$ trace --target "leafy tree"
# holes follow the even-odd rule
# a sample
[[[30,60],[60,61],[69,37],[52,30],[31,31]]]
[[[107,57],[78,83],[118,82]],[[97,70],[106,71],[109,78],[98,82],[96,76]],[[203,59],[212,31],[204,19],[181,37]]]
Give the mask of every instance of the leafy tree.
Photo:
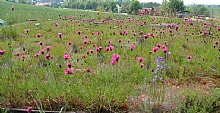
[[[142,6],[139,1],[135,0],[132,0],[131,4],[129,8],[130,10],[133,14],[137,14],[138,10],[138,9],[142,9]]]
[[[171,10],[171,14],[175,14],[175,13],[180,11],[184,11],[184,4],[183,0],[170,0],[169,3],[169,9],[171,9],[170,12]]]
[[[142,3],[143,5],[143,7],[148,8],[156,7],[160,6],[160,4],[155,2],[148,2],[146,3]]]
[[[208,8],[203,5],[198,5],[196,8],[197,11],[199,15],[208,15],[209,13],[209,12]]]

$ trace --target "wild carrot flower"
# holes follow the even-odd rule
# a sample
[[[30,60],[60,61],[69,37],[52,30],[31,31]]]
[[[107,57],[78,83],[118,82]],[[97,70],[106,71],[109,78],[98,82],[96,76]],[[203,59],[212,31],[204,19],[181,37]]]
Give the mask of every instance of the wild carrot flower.
[[[31,107],[29,107],[26,109],[27,113],[31,113],[31,110],[34,108]]]

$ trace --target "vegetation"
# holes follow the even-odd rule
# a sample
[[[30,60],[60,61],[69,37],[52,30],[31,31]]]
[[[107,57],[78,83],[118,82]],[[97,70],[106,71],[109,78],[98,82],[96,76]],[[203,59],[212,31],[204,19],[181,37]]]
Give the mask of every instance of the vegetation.
[[[9,26],[3,27],[0,32],[0,107],[2,111],[12,108],[26,109],[28,113],[32,110],[49,111],[80,111],[97,113],[118,112],[186,112],[190,113],[195,112],[220,112],[220,67],[220,43],[219,37],[220,27],[220,22],[215,19],[205,20],[197,16],[197,20],[188,17],[182,18],[153,17],[142,15],[127,15],[66,9],[58,9],[0,1],[2,9],[1,18],[7,22]],[[139,6],[138,2],[134,0],[133,3]]]

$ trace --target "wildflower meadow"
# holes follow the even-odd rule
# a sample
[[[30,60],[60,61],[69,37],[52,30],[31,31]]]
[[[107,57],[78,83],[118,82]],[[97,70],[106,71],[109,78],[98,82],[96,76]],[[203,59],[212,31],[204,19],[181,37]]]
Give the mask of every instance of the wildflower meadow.
[[[0,1],[1,6],[1,14],[0,18],[6,21],[8,25],[1,28],[0,33],[0,104],[1,112],[6,112],[16,109],[23,109],[30,113],[35,110],[39,110],[40,112],[49,111],[65,112],[70,111],[78,112],[77,111],[97,113],[120,112],[151,112],[155,113],[170,112],[195,113],[220,112],[220,91],[219,87],[220,75],[220,24],[217,18],[211,18],[208,20],[201,19],[200,16],[178,18],[174,16],[172,17],[137,15],[126,15],[98,12],[86,11],[67,9],[56,9],[39,6],[26,5]]]

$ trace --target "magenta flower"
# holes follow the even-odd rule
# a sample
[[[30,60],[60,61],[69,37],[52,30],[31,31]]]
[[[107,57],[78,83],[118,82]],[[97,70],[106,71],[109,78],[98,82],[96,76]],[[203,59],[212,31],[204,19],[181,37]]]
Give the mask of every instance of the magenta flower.
[[[62,38],[62,33],[59,33],[57,34],[59,38]]]
[[[68,45],[71,45],[73,43],[70,41],[68,41]]]
[[[94,51],[95,50],[90,50],[90,53],[93,53]]]
[[[25,57],[27,56],[23,54],[21,57],[23,59],[27,58]]]
[[[42,46],[42,41],[41,41],[39,42],[37,43]]]
[[[29,33],[30,29],[26,29],[25,32],[28,33]]]
[[[56,21],[55,26],[58,26],[58,23]]]
[[[15,52],[15,56],[19,56],[20,54],[20,52]]]
[[[148,38],[150,36],[149,33],[147,33],[143,36],[146,38]]]
[[[43,48],[41,51],[40,49],[40,53],[45,54],[43,53],[45,52]]]
[[[111,51],[114,49],[114,46],[110,45],[109,48]]]
[[[93,47],[96,47],[96,44],[93,44]]]
[[[111,49],[108,47],[106,47],[105,50],[108,51]]]
[[[122,41],[122,39],[119,39],[118,42],[121,43]]]
[[[36,53],[34,56],[37,57],[41,54]]]
[[[138,57],[137,59],[140,63],[145,59],[143,57]]]
[[[219,27],[218,25],[217,30],[220,31],[220,26]]]
[[[73,74],[74,72],[74,68],[66,68],[65,70],[65,74]]]
[[[192,58],[192,56],[188,56],[188,60],[191,60]]]
[[[119,59],[121,57],[117,54],[115,52],[112,56],[112,58],[110,62],[110,64],[114,65]]]
[[[84,44],[87,44],[88,42],[88,40],[84,40]]]
[[[168,50],[169,49],[165,46],[166,47],[162,48],[165,54]]]
[[[31,107],[29,107],[26,109],[27,113],[31,113],[31,110],[34,108]]]
[[[71,63],[70,62],[66,62],[66,64],[70,69],[71,67]]]
[[[68,52],[63,53],[65,54],[64,57],[65,61],[66,60],[70,59],[70,56]]]
[[[141,68],[143,68],[144,64],[142,63],[140,63]]]
[[[79,29],[77,33],[78,33],[79,36],[81,33],[81,31]]]
[[[87,68],[87,72],[91,73],[91,68]]]
[[[130,46],[130,50],[133,51],[135,48],[135,44],[133,42]]]
[[[155,46],[153,48],[154,53],[155,52],[156,52],[159,48]]]
[[[73,16],[68,17],[71,19],[72,19],[75,17]]]
[[[39,33],[36,35],[39,39],[41,36],[41,34]]]
[[[50,57],[50,53],[47,53],[45,57],[45,58],[49,59]]]
[[[52,46],[46,46],[47,51],[49,51],[51,47]]]
[[[14,11],[15,7],[13,5],[11,9],[13,10],[11,11]]]
[[[6,51],[7,50],[0,50],[0,55],[4,54]]]
[[[86,57],[86,54],[83,54],[81,55],[83,59],[84,58]]]
[[[163,44],[159,43],[158,42],[157,47],[161,47],[162,45]]]

